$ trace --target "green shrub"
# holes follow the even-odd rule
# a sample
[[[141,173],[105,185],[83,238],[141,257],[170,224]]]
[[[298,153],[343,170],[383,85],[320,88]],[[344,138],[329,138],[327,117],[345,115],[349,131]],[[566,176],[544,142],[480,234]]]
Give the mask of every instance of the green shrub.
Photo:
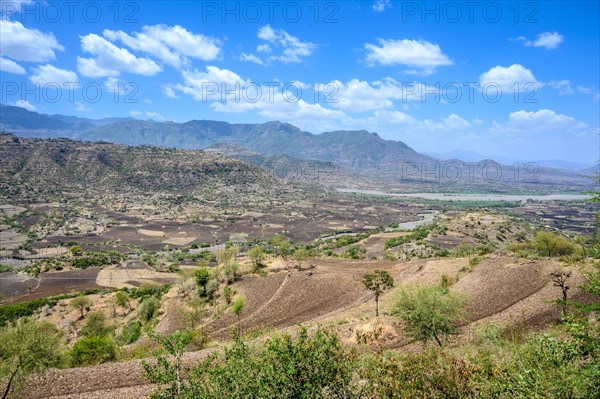
[[[159,357],[157,365],[144,363],[145,375],[151,382],[159,384],[160,388],[152,397],[156,399],[187,398],[347,398],[353,387],[352,378],[353,355],[341,345],[336,335],[318,329],[311,337],[304,327],[294,340],[289,335],[269,340],[263,350],[253,350],[238,339],[222,354],[215,354],[195,367],[188,380],[181,380],[181,356],[186,343],[180,335],[167,338],[158,338],[161,343],[175,359],[170,361],[165,357]]]
[[[160,306],[160,302],[156,297],[151,296],[143,300],[140,304],[138,308],[138,316],[142,322],[147,322],[151,320],[154,316]]]
[[[106,318],[103,312],[99,311],[89,312],[85,319],[85,322],[79,333],[80,336],[93,336],[91,335],[104,336],[109,335],[113,329],[107,324]]]
[[[95,335],[84,337],[78,340],[70,351],[70,360],[72,366],[84,366],[93,365],[113,361],[116,359],[117,351],[117,347],[112,337],[108,336],[100,336]]]
[[[141,321],[137,320],[132,322],[125,325],[120,333],[117,338],[117,342],[122,345],[128,345],[137,341],[141,335],[142,330],[142,326]]]

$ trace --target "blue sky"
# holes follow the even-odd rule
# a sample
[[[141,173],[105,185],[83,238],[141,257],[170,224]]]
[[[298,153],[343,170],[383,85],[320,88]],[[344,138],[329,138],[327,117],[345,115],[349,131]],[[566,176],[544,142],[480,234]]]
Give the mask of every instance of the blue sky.
[[[461,149],[521,159],[559,159],[591,163],[599,159],[600,16],[599,1],[481,2],[421,2],[403,1],[285,2],[273,1],[239,2],[16,2],[1,0],[2,16],[0,35],[1,101],[45,113],[60,113],[85,117],[128,116],[159,121],[205,119],[255,123],[279,119],[311,132],[363,129],[378,132],[383,138],[403,141],[419,151],[440,152]]]

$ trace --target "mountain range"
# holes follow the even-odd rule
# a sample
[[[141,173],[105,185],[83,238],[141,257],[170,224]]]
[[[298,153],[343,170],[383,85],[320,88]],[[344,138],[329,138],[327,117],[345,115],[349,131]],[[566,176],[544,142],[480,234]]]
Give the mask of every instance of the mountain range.
[[[149,146],[187,150],[204,149],[257,165],[264,169],[273,164],[289,164],[299,169],[316,168],[336,168],[344,172],[346,183],[363,183],[375,187],[380,183],[402,185],[408,181],[416,184],[424,182],[432,170],[440,176],[447,171],[439,159],[456,159],[463,163],[467,171],[475,165],[481,166],[493,161],[479,154],[462,151],[444,155],[419,153],[401,141],[385,140],[376,133],[360,130],[351,131],[341,130],[315,134],[304,131],[291,124],[278,121],[255,124],[232,124],[224,121],[192,120],[184,123],[147,121],[130,118],[107,118],[98,120],[62,115],[45,115],[8,105],[0,104],[0,130],[26,138],[68,138],[72,140],[91,142],[106,142],[129,146]],[[540,164],[536,166],[534,184],[545,189],[553,185],[561,190],[580,189],[590,184],[568,168],[557,169]],[[470,189],[473,184],[489,183],[488,177],[479,175],[464,182]],[[502,166],[504,177],[514,174],[517,179],[529,171],[510,171],[511,166]],[[406,168],[414,173],[405,179]],[[500,160],[500,164],[514,164]]]
[[[555,159],[551,160],[527,160],[514,158],[498,155],[485,155],[475,151],[463,150],[453,150],[447,152],[441,153],[423,152],[427,155],[442,160],[458,159],[465,162],[477,162],[484,159],[492,159],[500,164],[511,165],[516,163],[523,164],[532,162],[540,166],[573,171],[587,172],[587,169],[596,167],[592,164],[584,163],[560,160]]]

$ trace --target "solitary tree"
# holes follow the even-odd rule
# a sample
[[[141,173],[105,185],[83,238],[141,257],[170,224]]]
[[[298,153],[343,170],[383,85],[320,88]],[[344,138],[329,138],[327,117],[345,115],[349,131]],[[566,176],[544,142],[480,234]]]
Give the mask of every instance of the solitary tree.
[[[206,294],[206,286],[209,280],[210,276],[209,270],[205,267],[198,267],[195,271],[195,280],[198,287],[198,291],[201,296],[205,296]]]
[[[232,305],[232,311],[237,317],[237,335],[240,336],[241,328],[241,315],[245,307],[245,302],[244,297],[240,296],[235,299]]]
[[[400,291],[399,297],[392,310],[392,314],[399,316],[404,323],[407,333],[415,339],[424,342],[434,339],[441,348],[442,345],[442,337],[458,333],[458,323],[464,319],[464,308],[467,300],[463,296],[437,286],[407,287]]]
[[[302,270],[302,262],[310,258],[310,255],[311,257],[310,251],[305,248],[301,247],[298,247],[293,253],[293,257],[298,263],[298,270]]]
[[[535,244],[537,248],[540,252],[544,252],[549,258],[553,255],[558,244],[558,237],[554,234],[550,232],[545,231],[541,231],[536,234],[535,239]]]
[[[287,237],[283,235],[275,235],[269,239],[269,243],[275,247],[276,247],[277,251],[278,254],[282,256],[285,260],[287,256],[291,247],[291,244]]]
[[[89,298],[85,296],[80,296],[75,298],[70,301],[70,306],[80,311],[80,317],[83,318],[84,316],[84,312],[85,310],[89,310],[91,306],[91,302]]]
[[[373,291],[375,295],[376,307],[376,317],[378,317],[378,309],[379,297],[384,291],[393,287],[394,283],[393,279],[388,272],[381,270],[374,270],[374,272],[372,273],[365,274],[363,278],[363,283],[367,289]]]
[[[7,326],[0,330],[0,381],[5,381],[4,389],[2,397],[4,399],[17,392],[23,385],[27,377],[31,374],[41,372],[49,368],[61,365],[64,359],[64,348],[62,340],[62,333],[52,324],[45,322],[39,322],[26,318],[22,318],[13,325]]]
[[[127,308],[132,312],[131,299],[127,292],[123,291],[117,291],[115,294],[115,304],[120,307]]]
[[[567,316],[568,294],[568,290],[571,288],[567,285],[567,281],[571,276],[571,271],[562,270],[558,269],[551,273],[550,272],[551,279],[554,286],[561,288],[562,294],[562,300],[557,301],[562,307],[563,316]]]
[[[249,249],[247,254],[248,256],[252,261],[254,265],[255,269],[257,269],[261,266],[263,259],[264,261],[265,255],[262,246],[256,246]]]

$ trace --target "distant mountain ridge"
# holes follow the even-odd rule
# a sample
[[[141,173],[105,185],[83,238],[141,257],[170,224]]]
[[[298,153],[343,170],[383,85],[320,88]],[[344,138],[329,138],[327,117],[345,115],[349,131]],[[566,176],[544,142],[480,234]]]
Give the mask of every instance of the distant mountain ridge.
[[[343,130],[315,134],[304,131],[291,124],[278,121],[254,124],[230,123],[222,121],[194,120],[183,123],[146,121],[129,118],[109,118],[98,120],[60,115],[45,115],[6,105],[0,105],[0,129],[24,138],[65,138],[87,142],[101,142],[132,146],[149,146],[187,150],[207,149],[257,165],[277,176],[286,178],[269,167],[274,163],[284,166],[284,175],[291,169],[306,171],[314,168],[326,170],[325,175],[329,176],[332,167],[338,171],[334,180],[328,180],[329,184],[337,187],[356,186],[367,188],[387,187],[402,190],[417,190],[425,184],[431,190],[467,190],[502,191],[523,190],[526,184],[529,190],[538,191],[559,190],[585,190],[590,184],[589,179],[581,179],[574,171],[558,169],[537,165],[535,170],[519,168],[515,170],[511,161],[506,165],[496,164],[499,173],[491,173],[486,165],[499,160],[479,159],[471,163],[462,158],[458,171],[446,165],[453,164],[416,151],[401,141],[385,140],[377,134],[362,130],[347,131]],[[456,181],[451,177],[458,172],[460,176]]]
[[[12,106],[1,105],[0,128],[23,137],[52,138],[64,137],[84,141],[102,141],[133,146],[138,145],[147,145],[185,149],[202,149],[218,143],[231,143],[266,156],[286,155],[300,159],[308,159],[326,162],[334,162],[342,167],[356,170],[377,169],[396,167],[403,162],[431,163],[436,161],[432,158],[419,153],[400,141],[385,140],[375,133],[370,133],[364,130],[352,131],[336,131],[314,134],[301,130],[293,125],[276,121],[259,124],[231,124],[227,122],[203,120],[194,120],[183,123],[145,121],[133,119],[121,119],[114,122],[107,120],[92,122],[84,118],[43,115]]]
[[[441,160],[446,160],[457,159],[466,162],[477,162],[486,159],[492,159],[497,162],[502,164],[509,165],[516,163],[525,164],[523,163],[531,162],[535,163],[539,166],[572,171],[578,171],[583,172],[589,168],[593,168],[592,164],[559,160],[526,160],[496,155],[485,155],[475,151],[465,150],[454,150],[442,153],[423,152],[425,154]]]

